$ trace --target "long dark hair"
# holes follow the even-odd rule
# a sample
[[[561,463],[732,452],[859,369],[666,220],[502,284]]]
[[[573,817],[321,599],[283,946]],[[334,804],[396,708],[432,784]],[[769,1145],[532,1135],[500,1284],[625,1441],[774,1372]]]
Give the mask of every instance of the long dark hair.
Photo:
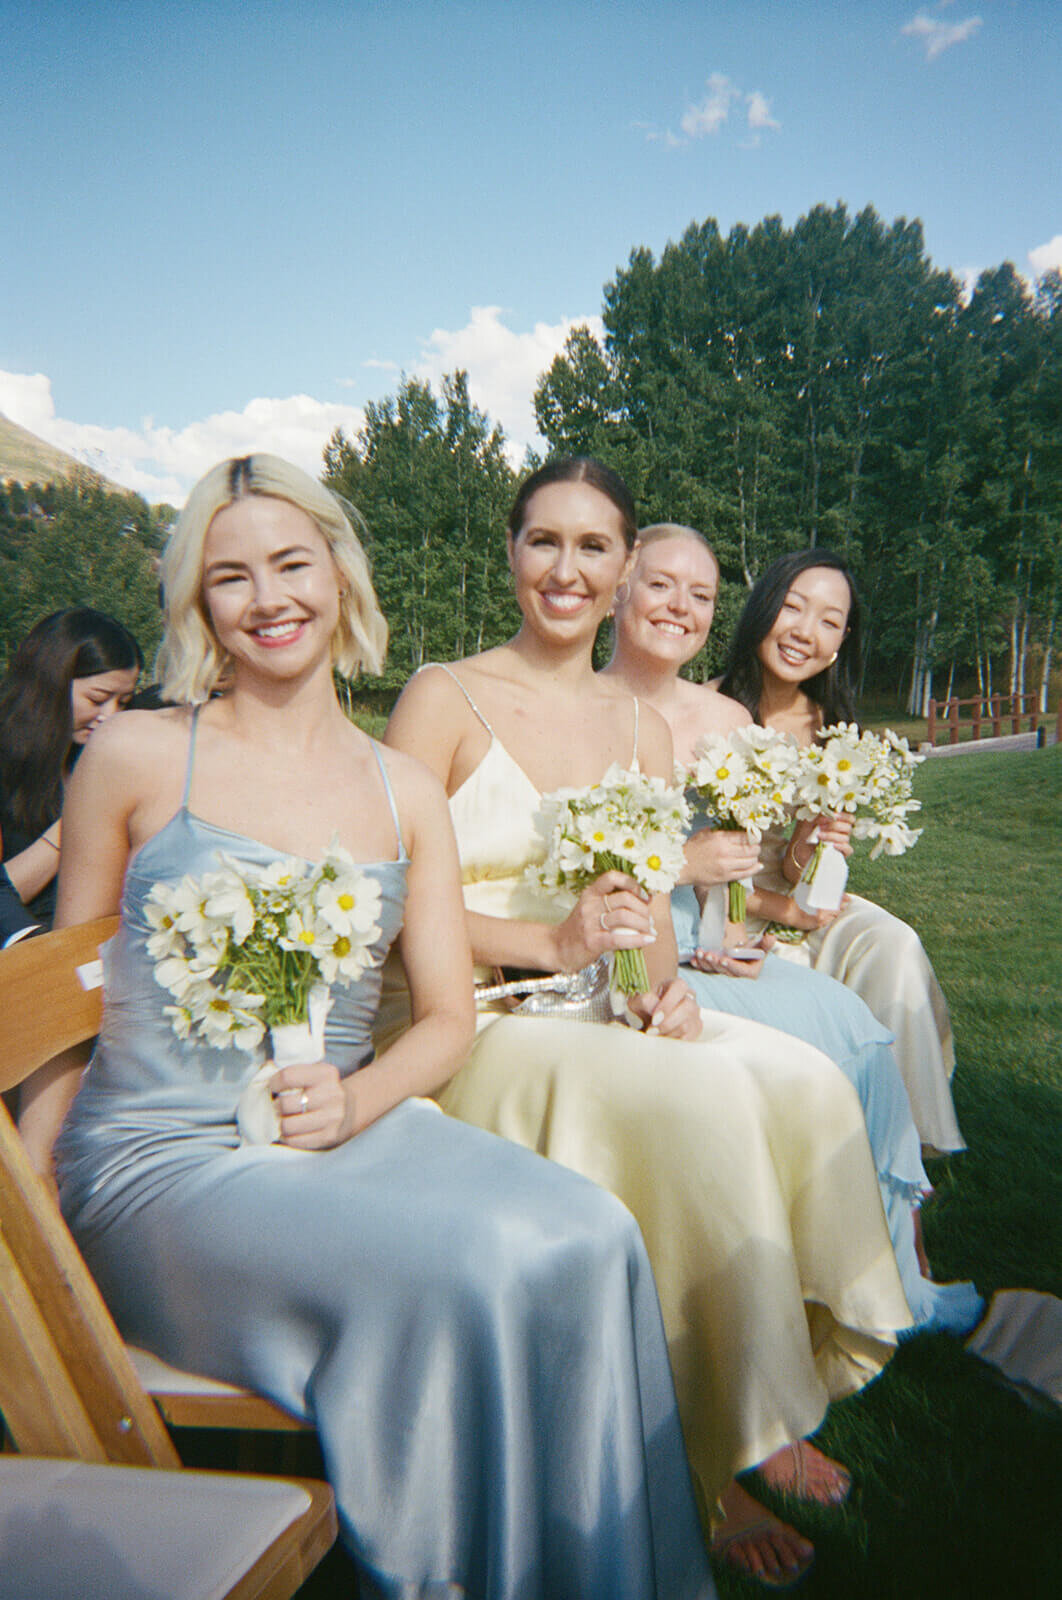
[[[624,540],[628,549],[633,548],[637,538],[637,518],[633,498],[625,482],[618,472],[593,457],[562,457],[550,459],[526,478],[521,485],[511,508],[507,524],[508,531],[515,541],[523,527],[527,505],[534,494],[540,489],[556,483],[584,482],[604,495],[615,507],[622,519]]]
[[[62,782],[81,749],[72,743],[73,726],[70,685],[74,679],[143,666],[142,652],[135,638],[115,619],[88,607],[76,607],[54,613],[35,625],[17,650],[0,685],[0,787],[7,810],[18,827],[35,837],[54,822],[62,809]]]
[[[720,692],[742,703],[758,722],[763,685],[763,670],[757,650],[772,629],[794,580],[806,570],[823,567],[840,572],[847,581],[851,599],[846,635],[838,650],[837,659],[829,667],[801,684],[802,691],[819,707],[822,726],[856,719],[854,681],[858,676],[861,659],[861,606],[854,580],[844,560],[830,551],[809,549],[780,556],[765,570],[750,592],[731,639],[725,671],[719,685]]]

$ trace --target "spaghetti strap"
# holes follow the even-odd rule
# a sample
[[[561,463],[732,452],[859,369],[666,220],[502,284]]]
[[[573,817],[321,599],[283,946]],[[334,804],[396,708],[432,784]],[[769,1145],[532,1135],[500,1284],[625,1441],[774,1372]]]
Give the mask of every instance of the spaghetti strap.
[[[407,858],[397,806],[387,770],[378,741],[372,738],[371,743],[379,769],[382,781],[395,829],[398,848],[398,859],[403,860]]]
[[[192,712],[186,769],[181,804],[182,809],[188,809],[193,769],[198,719],[201,706],[197,704],[192,707]]]
[[[491,737],[495,737],[494,730],[475,702],[469,691],[453,671],[446,665],[442,663],[426,663],[418,669],[418,673],[431,667],[437,667],[448,675],[460,690],[473,712]]]

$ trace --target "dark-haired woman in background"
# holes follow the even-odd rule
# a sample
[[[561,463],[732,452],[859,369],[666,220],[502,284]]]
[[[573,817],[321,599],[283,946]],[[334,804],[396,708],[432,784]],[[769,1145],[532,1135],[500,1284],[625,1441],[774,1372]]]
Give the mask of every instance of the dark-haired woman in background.
[[[838,721],[855,721],[854,679],[859,668],[861,608],[855,584],[842,558],[815,548],[787,554],[771,564],[752,589],[735,630],[719,691],[743,704],[758,723],[794,735],[803,746],[811,744],[822,729]],[[806,916],[792,907],[792,920],[807,931],[803,944],[779,946],[778,954],[809,964],[855,989],[894,1037],[894,1047],[923,1145],[945,1153],[964,1149],[948,1083],[955,1065],[948,1006],[918,936],[906,923],[860,896],[850,895],[838,913]],[[764,840],[760,856],[771,865],[757,886],[788,892],[801,876],[814,847],[809,837],[816,823],[799,822],[787,841],[779,835]],[[851,818],[820,818],[818,838],[850,854]]]
[[[86,606],[56,612],[37,623],[19,646],[0,685],[0,829],[4,865],[14,886],[37,923],[51,924],[60,844],[60,819],[65,781],[92,731],[129,703],[143,664],[140,647],[134,637],[114,618]]]

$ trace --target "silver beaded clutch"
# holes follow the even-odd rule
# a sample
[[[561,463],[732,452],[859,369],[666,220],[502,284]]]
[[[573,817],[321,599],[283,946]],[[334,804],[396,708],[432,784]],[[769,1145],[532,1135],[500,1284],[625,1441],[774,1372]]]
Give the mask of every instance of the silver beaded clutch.
[[[501,1001],[508,1010],[523,1015],[564,1018],[571,1021],[608,1022],[615,1020],[609,989],[609,958],[603,955],[590,965],[576,973],[547,975],[540,978],[523,978],[476,987],[477,1009]]]

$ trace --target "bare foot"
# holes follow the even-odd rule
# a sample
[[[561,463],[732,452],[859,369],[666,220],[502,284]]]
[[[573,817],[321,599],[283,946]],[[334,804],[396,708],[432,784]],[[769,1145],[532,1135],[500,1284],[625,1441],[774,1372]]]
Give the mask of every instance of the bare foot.
[[[725,1517],[713,1530],[711,1545],[712,1553],[735,1570],[773,1588],[786,1588],[798,1582],[810,1568],[814,1557],[814,1547],[797,1532],[774,1516],[733,1480],[719,1500]]]
[[[851,1486],[851,1477],[844,1468],[826,1456],[806,1440],[800,1440],[774,1453],[756,1469],[764,1482],[774,1491],[791,1496],[799,1500],[824,1505],[839,1505],[847,1499]]]

